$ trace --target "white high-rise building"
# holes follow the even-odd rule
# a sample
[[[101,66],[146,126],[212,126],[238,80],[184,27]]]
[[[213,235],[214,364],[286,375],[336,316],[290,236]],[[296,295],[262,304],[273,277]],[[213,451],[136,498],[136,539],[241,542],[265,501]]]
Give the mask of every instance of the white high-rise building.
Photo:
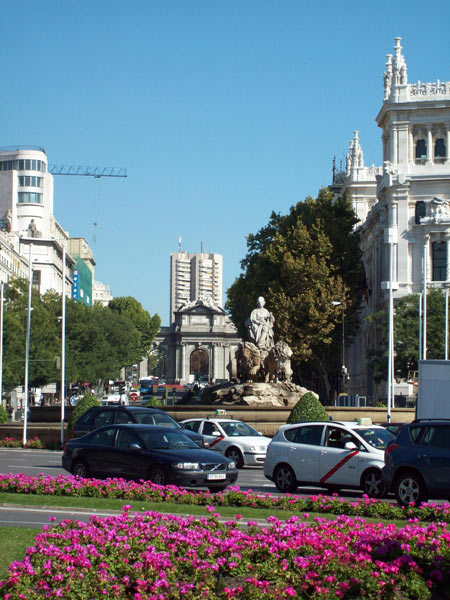
[[[63,271],[62,267],[63,247],[67,245],[69,237],[53,216],[53,177],[48,171],[47,156],[42,148],[20,148],[0,150],[0,226],[9,237],[20,255],[28,259],[31,251],[31,259],[33,263],[33,285],[38,292],[42,294],[51,289],[61,292]],[[74,260],[67,251],[66,256],[66,266],[65,293],[69,296],[72,290],[71,268],[74,264]]]
[[[204,253],[191,253],[180,251],[170,255],[170,267],[171,271],[170,280],[171,284],[170,305],[170,323],[174,321],[174,313],[185,304],[203,298],[210,298],[216,306],[222,306],[222,256],[218,254]]]
[[[361,243],[368,293],[361,320],[361,332],[347,356],[350,376],[348,391],[367,395],[375,399],[386,395],[386,384],[376,386],[366,360],[367,350],[377,347],[380,336],[375,322],[367,319],[369,315],[388,308],[389,288],[392,288],[394,301],[408,294],[424,292],[425,287],[450,288],[450,81],[408,83],[407,68],[400,43],[401,38],[395,38],[394,55],[388,54],[384,76],[384,101],[375,121],[382,130],[383,167],[364,167],[363,153],[357,131],[351,142],[341,191],[348,195],[360,220]]]

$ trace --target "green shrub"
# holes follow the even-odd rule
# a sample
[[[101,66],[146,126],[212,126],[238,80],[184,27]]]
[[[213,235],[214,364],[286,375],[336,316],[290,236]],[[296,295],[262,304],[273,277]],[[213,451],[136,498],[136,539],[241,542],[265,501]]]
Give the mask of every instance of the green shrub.
[[[0,406],[0,423],[7,423],[9,422],[9,418],[7,413],[5,409],[1,404]]]
[[[145,406],[156,407],[162,406],[163,404],[162,399],[155,396],[151,397],[150,397],[145,404]]]
[[[98,406],[101,404],[93,394],[88,394],[79,400],[74,409],[68,425],[68,429],[70,436],[75,423],[81,415],[85,413],[88,409],[94,406]]]
[[[298,401],[292,410],[287,420],[287,423],[294,423],[301,420],[308,421],[321,421],[328,420],[327,412],[323,406],[313,393],[307,391]]]

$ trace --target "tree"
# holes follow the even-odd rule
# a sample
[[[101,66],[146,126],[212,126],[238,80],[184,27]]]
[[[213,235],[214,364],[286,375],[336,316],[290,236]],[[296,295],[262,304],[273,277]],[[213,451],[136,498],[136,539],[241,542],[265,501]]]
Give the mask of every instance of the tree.
[[[110,301],[108,306],[113,311],[128,317],[136,328],[140,335],[140,340],[138,348],[137,357],[133,362],[138,362],[147,356],[152,346],[153,340],[159,331],[161,326],[161,320],[158,314],[151,316],[134,297],[118,297]]]
[[[272,213],[268,224],[255,235],[249,234],[247,243],[248,251],[241,264],[243,272],[228,290],[227,308],[242,337],[246,337],[244,322],[254,306],[257,296],[263,295],[269,308],[275,315],[275,335],[289,344],[293,350],[298,376],[309,371],[310,382],[314,379],[313,374],[321,380],[320,391],[328,399],[330,395],[329,373],[338,373],[341,366],[341,333],[342,307],[345,311],[346,335],[349,339],[356,331],[358,324],[358,314],[364,283],[358,234],[354,230],[357,219],[348,200],[344,198],[335,198],[328,189],[322,189],[316,199],[310,197],[292,207],[286,216]],[[342,302],[340,306],[333,305],[333,301]]]
[[[396,301],[394,309],[394,364],[395,374],[406,379],[409,371],[418,369],[419,347],[419,295],[412,294]],[[445,355],[445,337],[443,333],[445,329],[445,295],[440,289],[430,289],[427,293],[427,359],[443,359]],[[388,361],[388,311],[380,311],[371,318],[377,322],[380,339],[378,346],[369,350],[370,365],[374,372],[374,378],[377,383],[387,379]]]

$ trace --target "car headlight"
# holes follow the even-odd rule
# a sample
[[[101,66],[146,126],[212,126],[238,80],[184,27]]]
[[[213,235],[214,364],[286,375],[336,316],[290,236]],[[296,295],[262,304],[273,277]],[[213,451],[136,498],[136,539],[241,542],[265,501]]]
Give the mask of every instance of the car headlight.
[[[236,469],[236,465],[234,461],[230,461],[230,463],[228,463],[227,468],[228,470],[232,470]]]
[[[177,463],[173,463],[172,466],[174,469],[183,470],[200,470],[200,468],[199,463],[191,462],[179,462]]]

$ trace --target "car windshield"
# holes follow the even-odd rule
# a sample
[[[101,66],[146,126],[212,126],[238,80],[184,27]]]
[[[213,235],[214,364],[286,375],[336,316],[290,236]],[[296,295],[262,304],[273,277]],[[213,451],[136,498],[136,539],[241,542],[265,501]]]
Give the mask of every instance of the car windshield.
[[[392,439],[393,440],[396,437],[386,429],[382,428],[369,428],[359,428],[355,431],[369,444],[374,447],[380,450],[384,450]]]
[[[258,432],[246,423],[237,421],[235,422],[230,422],[224,421],[219,423],[225,432],[227,436],[259,436]]]
[[[136,422],[143,424],[149,424],[160,425],[168,427],[180,428],[179,424],[171,417],[163,412],[159,412],[143,411],[141,412],[135,412],[134,415]]]
[[[167,449],[199,449],[198,445],[181,432],[175,430],[170,431],[141,430],[139,433],[144,442],[148,450]]]

